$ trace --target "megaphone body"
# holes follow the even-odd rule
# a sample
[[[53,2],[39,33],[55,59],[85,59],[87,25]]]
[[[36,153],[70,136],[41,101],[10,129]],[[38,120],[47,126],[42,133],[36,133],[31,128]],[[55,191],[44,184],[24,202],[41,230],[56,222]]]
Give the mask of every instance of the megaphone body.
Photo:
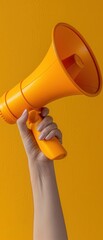
[[[15,123],[22,113],[24,109],[28,109],[30,112],[28,121],[27,126],[32,130],[37,141],[42,151],[51,159],[58,159],[63,158],[66,154],[66,152],[62,145],[58,142],[56,138],[48,141],[44,140],[38,140],[38,133],[36,129],[37,124],[42,120],[39,114],[41,107],[59,98],[72,95],[84,94],[88,96],[94,96],[98,95],[101,89],[101,75],[99,67],[95,57],[92,51],[84,39],[76,29],[67,24],[63,23],[58,23],[53,30],[53,38],[52,43],[45,57],[39,66],[25,79],[19,83],[12,89],[4,93],[0,100],[0,116],[6,121],[11,124]]]

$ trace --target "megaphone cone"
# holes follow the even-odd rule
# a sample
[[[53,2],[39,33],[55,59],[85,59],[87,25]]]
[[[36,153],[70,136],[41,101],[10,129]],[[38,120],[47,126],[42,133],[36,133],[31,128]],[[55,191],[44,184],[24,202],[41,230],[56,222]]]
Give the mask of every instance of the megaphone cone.
[[[65,23],[58,23],[53,30],[52,41],[51,45],[45,57],[41,63],[36,69],[36,70],[29,75],[26,79],[17,84],[14,88],[7,92],[1,97],[0,102],[0,115],[9,123],[15,123],[22,113],[25,108],[29,110],[39,110],[43,106],[56,99],[67,96],[80,94],[84,94],[88,96],[95,96],[100,93],[101,87],[101,75],[99,67],[95,57],[92,51],[84,39],[78,31],[71,26]]]

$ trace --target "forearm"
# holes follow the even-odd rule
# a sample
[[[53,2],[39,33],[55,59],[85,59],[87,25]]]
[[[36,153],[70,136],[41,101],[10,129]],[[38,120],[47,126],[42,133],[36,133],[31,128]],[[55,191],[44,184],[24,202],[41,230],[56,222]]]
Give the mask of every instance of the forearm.
[[[34,239],[37,240],[68,240],[67,235],[66,228],[65,224],[59,196],[56,180],[53,162],[51,161],[47,161],[49,162],[44,163],[44,165],[40,167],[36,167],[33,175],[32,182],[32,186],[34,202]]]

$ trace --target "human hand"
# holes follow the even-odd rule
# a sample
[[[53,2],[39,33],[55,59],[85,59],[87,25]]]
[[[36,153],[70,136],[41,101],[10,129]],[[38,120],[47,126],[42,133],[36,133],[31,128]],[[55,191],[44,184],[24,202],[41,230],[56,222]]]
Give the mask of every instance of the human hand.
[[[27,156],[30,161],[40,162],[47,162],[48,160],[48,159],[40,149],[31,130],[27,128],[26,122],[28,118],[28,112],[26,109],[17,121],[17,124],[23,143]],[[60,142],[61,144],[62,142],[62,135],[61,131],[57,128],[57,124],[53,122],[53,118],[50,116],[48,116],[49,110],[48,108],[44,107],[41,110],[41,115],[43,118],[43,119],[39,125],[40,127],[40,132],[41,140],[44,139],[48,141],[49,140],[56,136]]]

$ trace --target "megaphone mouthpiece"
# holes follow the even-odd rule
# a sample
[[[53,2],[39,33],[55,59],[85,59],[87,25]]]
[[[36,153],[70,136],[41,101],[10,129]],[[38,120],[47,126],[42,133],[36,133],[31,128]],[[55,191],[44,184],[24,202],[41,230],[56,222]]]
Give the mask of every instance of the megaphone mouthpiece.
[[[84,66],[84,65],[81,59],[77,54],[73,54],[72,56],[65,58],[67,59],[62,60],[62,62],[67,71],[73,79],[75,82],[75,78],[77,77]]]

